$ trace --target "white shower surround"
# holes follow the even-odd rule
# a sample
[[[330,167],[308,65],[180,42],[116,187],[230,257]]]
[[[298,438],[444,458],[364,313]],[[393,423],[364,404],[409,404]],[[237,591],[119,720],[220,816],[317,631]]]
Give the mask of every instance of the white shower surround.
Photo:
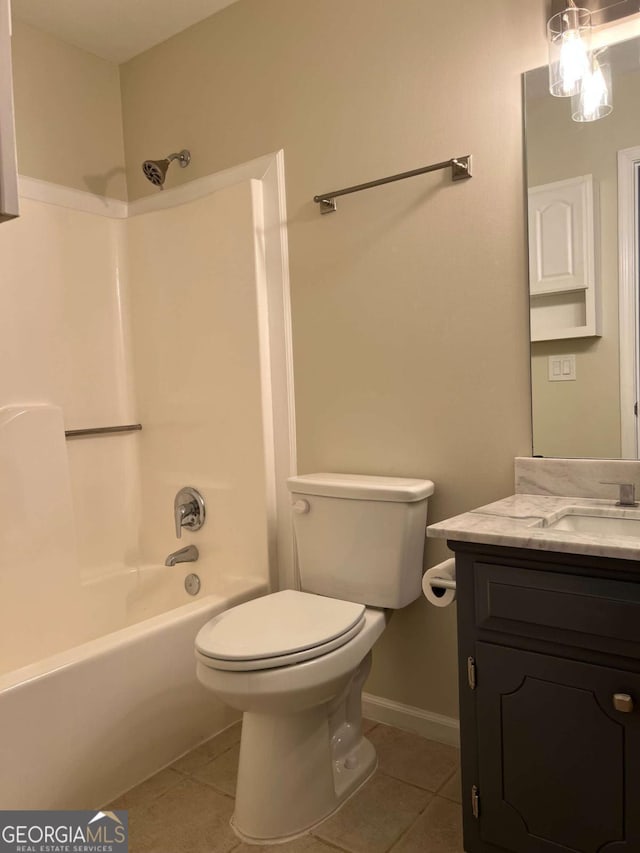
[[[278,570],[271,578],[272,583],[290,587],[295,575],[295,557],[286,478],[296,472],[296,440],[292,337],[284,162],[284,152],[280,150],[222,171],[130,203],[91,194],[23,176],[19,176],[19,190],[22,197],[114,219],[124,219],[185,204],[230,186],[249,180],[260,181],[263,204],[261,230],[263,255],[256,258],[262,299],[258,305],[262,320],[268,330],[261,354],[269,368],[265,373],[269,379],[263,382],[263,406],[273,413],[271,428],[273,460],[273,476],[268,486],[271,492],[275,539],[270,544],[270,564]]]
[[[295,433],[283,153],[279,152],[128,205],[23,177],[19,180],[22,197],[114,218],[125,218],[186,203],[247,180],[259,181],[262,209],[256,223],[256,257],[262,392],[263,413],[271,412],[264,425],[267,471],[268,543],[270,576],[268,580],[239,572],[221,573],[204,597],[184,605],[184,592],[172,593],[176,575],[168,579],[161,566],[135,568],[138,586],[147,589],[155,604],[141,602],[141,612],[129,614],[129,626],[0,676],[0,713],[3,723],[0,739],[0,807],[5,808],[92,808],[103,804],[149,776],[237,718],[196,682],[192,638],[207,620],[231,606],[266,592],[267,588],[289,583],[295,569],[286,478],[295,471]]]

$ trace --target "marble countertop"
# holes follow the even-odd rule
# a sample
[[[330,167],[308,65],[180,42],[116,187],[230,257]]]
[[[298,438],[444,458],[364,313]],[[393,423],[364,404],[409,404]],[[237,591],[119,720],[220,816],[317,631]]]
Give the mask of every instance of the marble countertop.
[[[602,515],[640,519],[640,508],[622,508],[615,505],[615,501],[611,500],[529,494],[517,494],[449,519],[428,526],[427,533],[429,537],[523,548],[627,559],[640,560],[640,536],[605,535],[554,529],[546,526],[565,515]]]

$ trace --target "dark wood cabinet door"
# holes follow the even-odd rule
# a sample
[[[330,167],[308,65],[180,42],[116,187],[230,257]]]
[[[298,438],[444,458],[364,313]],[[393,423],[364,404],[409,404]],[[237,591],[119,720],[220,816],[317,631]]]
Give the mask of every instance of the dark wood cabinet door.
[[[477,644],[477,682],[476,697],[480,804],[479,833],[483,843],[517,853],[640,853],[640,675],[584,663],[481,642]],[[635,701],[634,710],[626,713],[613,709],[613,694],[629,694]]]

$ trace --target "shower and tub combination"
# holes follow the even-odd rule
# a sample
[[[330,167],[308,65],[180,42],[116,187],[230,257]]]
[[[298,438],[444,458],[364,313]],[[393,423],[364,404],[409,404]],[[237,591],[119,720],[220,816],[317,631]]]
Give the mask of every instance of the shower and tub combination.
[[[280,152],[128,204],[29,179],[20,179],[22,216],[0,230],[0,312],[5,362],[14,365],[0,397],[1,530],[0,553],[0,805],[4,808],[92,808],[106,803],[239,718],[197,683],[192,647],[198,628],[224,609],[263,594],[294,573],[286,478],[294,471],[294,448],[283,158]],[[149,167],[149,179],[161,188],[171,162],[187,165],[185,150]]]

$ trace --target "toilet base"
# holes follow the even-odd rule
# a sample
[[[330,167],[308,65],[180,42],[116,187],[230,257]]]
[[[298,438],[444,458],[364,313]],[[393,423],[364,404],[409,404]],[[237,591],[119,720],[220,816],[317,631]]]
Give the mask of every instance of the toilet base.
[[[373,750],[373,760],[367,773],[361,777],[354,788],[343,794],[332,810],[304,829],[289,835],[280,836],[276,838],[266,838],[247,835],[240,830],[236,823],[235,814],[231,818],[230,824],[237,837],[248,845],[276,845],[288,842],[300,837],[317,828],[336,813],[359,792],[374,774],[378,766],[378,759],[372,744],[364,738],[362,742]]]
[[[282,761],[282,767],[275,770],[270,763],[267,773],[264,777],[253,759],[251,773],[241,786],[242,770],[242,753],[238,777],[239,782],[236,797],[236,808],[231,820],[231,826],[238,837],[248,844],[276,844],[289,841],[315,828],[339,809],[371,778],[378,765],[376,752],[370,741],[363,737],[344,759],[330,762],[323,760],[310,762],[308,752],[300,762],[300,749],[294,751],[294,765],[300,772],[291,773],[286,761]],[[323,742],[324,759],[331,748],[327,739]],[[276,737],[277,751],[283,747],[282,740]],[[244,719],[242,729],[249,722],[250,727],[256,722]],[[267,783],[267,790],[259,791],[265,779]],[[286,724],[290,732],[291,721]],[[265,727],[257,725],[256,730]]]
[[[324,703],[292,714],[268,714],[245,711],[243,721],[235,810],[231,824],[237,836],[250,843],[279,843],[310,830],[334,812],[371,777],[377,766],[376,748],[361,734],[361,690],[370,668],[371,658],[369,653],[360,664],[342,692],[329,704]]]

